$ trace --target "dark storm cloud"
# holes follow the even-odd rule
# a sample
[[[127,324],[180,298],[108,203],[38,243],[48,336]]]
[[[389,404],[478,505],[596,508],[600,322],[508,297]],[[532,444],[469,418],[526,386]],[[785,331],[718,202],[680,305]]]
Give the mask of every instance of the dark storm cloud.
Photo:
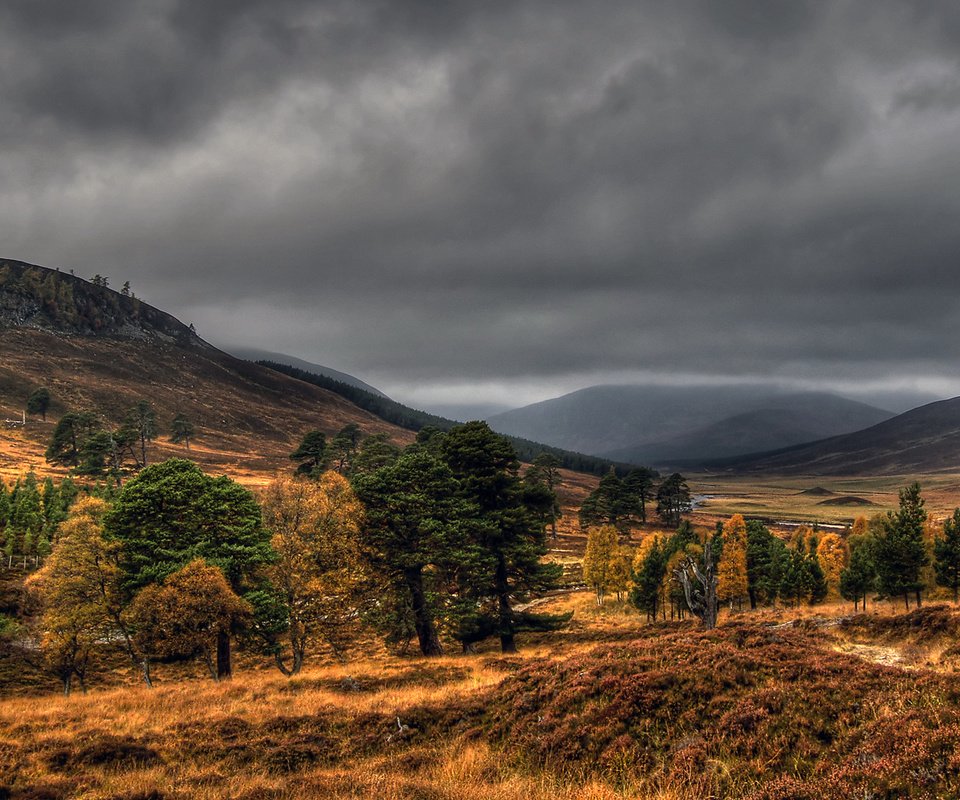
[[[295,353],[404,390],[417,384],[553,386],[642,375],[703,374],[810,380],[934,381],[959,358],[960,236],[960,11],[951,3],[707,0],[674,3],[466,2],[165,1],[66,3],[22,0],[0,4],[0,207],[5,217],[3,255],[131,280],[140,295],[193,321],[207,337]]]

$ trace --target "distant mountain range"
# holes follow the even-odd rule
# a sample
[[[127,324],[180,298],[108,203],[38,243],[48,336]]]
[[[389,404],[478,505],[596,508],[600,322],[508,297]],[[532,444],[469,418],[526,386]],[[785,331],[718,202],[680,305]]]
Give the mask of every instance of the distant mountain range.
[[[760,472],[782,474],[837,475],[925,473],[960,469],[960,397],[925,405],[863,430],[770,453],[751,455],[715,462],[706,466],[744,473]]]
[[[647,385],[643,386],[594,386],[554,399],[489,417],[490,425],[498,431],[616,460],[663,466],[698,460],[714,459],[783,448],[873,426],[894,416],[891,412],[826,392],[792,392],[760,385],[703,385],[678,387]]]

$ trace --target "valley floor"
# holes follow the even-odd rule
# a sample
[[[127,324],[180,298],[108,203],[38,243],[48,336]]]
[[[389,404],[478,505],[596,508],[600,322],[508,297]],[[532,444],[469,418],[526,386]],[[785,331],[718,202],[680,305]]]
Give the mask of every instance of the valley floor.
[[[759,798],[960,797],[960,690],[954,674],[960,666],[960,612],[944,604],[894,616],[886,606],[856,617],[849,606],[733,614],[711,633],[699,632],[691,622],[649,623],[614,601],[599,609],[589,592],[573,592],[548,601],[549,610],[575,610],[573,623],[564,631],[523,637],[521,654],[504,657],[494,650],[430,660],[373,653],[374,644],[357,649],[347,664],[317,661],[292,680],[266,669],[244,668],[227,684],[173,675],[172,668],[158,667],[159,686],[153,690],[132,686],[93,689],[88,695],[11,697],[0,701],[0,797],[171,798],[421,798],[425,800],[748,797]]]

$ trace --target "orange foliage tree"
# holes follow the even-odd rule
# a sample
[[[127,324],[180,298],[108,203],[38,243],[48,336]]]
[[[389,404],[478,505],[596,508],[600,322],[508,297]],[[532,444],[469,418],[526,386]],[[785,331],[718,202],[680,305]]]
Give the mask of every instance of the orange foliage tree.
[[[133,625],[138,646],[149,657],[172,659],[202,658],[215,681],[219,679],[215,659],[218,637],[251,613],[251,606],[233,591],[220,569],[197,559],[167,577],[162,584],[149,584],[136,595],[128,611],[128,617]]]
[[[723,550],[717,567],[718,579],[718,598],[722,601],[728,601],[732,607],[734,602],[741,602],[748,591],[747,556],[747,528],[743,515],[735,514],[723,525]]]
[[[842,537],[834,533],[825,533],[818,542],[816,554],[827,583],[829,596],[835,599],[839,597],[840,575],[843,569],[848,565],[849,557],[847,546]]]

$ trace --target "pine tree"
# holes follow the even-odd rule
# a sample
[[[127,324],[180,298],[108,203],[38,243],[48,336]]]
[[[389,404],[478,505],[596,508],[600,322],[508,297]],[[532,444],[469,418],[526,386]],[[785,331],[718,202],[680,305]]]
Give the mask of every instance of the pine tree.
[[[919,484],[915,483],[900,490],[900,504],[897,513],[889,512],[880,519],[879,528],[875,535],[874,559],[879,590],[888,597],[902,596],[908,609],[910,593],[914,593],[919,608],[923,585],[920,579],[921,570],[928,560],[924,539],[924,524],[927,518]]]
[[[674,527],[679,526],[683,515],[691,510],[691,496],[689,488],[684,477],[678,473],[673,473],[661,483],[656,495],[657,503],[657,512],[663,522]]]
[[[45,387],[40,387],[33,391],[29,396],[26,403],[26,412],[32,414],[41,414],[43,421],[46,421],[46,414],[49,408],[51,400],[51,396],[49,390]]]
[[[954,604],[958,602],[958,593],[960,593],[960,508],[956,508],[952,517],[945,520],[943,527],[943,538],[937,537],[934,544],[934,561],[937,585],[951,589]]]
[[[751,519],[747,524],[747,591],[751,609],[755,609],[757,605],[771,602],[777,596],[778,582],[771,581],[773,570],[773,542],[776,537],[761,523]]]
[[[611,466],[610,471],[600,479],[598,487],[583,501],[579,514],[579,521],[582,528],[604,525],[611,525],[622,531],[626,528],[631,514],[631,504],[622,480]]]
[[[361,431],[357,423],[350,423],[342,428],[336,435],[327,448],[332,467],[338,474],[346,474],[350,468],[352,460],[356,454],[361,440]]]
[[[492,567],[485,583],[494,612],[496,630],[500,638],[502,652],[516,652],[515,635],[522,630],[549,630],[565,623],[569,616],[546,615],[515,611],[512,605],[530,592],[554,588],[562,572],[560,565],[546,563],[542,560],[548,551],[544,523],[544,509],[531,504],[519,475],[519,464],[513,447],[507,439],[493,432],[486,423],[477,421],[454,427],[444,437],[441,444],[443,456],[459,483],[459,497],[478,510],[477,516],[470,521],[471,538],[486,562]]]
[[[310,430],[303,438],[299,446],[289,457],[292,460],[300,462],[296,470],[297,474],[303,474],[316,477],[322,472],[328,460],[329,456],[325,434],[318,430]]]
[[[352,478],[353,489],[365,508],[362,533],[371,572],[380,578],[391,599],[391,607],[410,616],[387,616],[391,633],[408,626],[414,630],[422,655],[437,656],[443,653],[438,631],[439,604],[434,595],[435,566],[442,572],[455,562],[475,566],[476,554],[470,547],[465,520],[471,511],[456,497],[459,488],[449,467],[421,445],[412,445],[394,462],[368,473],[355,474]]]
[[[140,400],[134,407],[129,410],[126,416],[125,426],[132,434],[131,438],[135,440],[138,446],[138,467],[147,467],[147,444],[153,440],[157,434],[156,412],[148,400]]]
[[[866,610],[867,595],[874,587],[876,579],[876,572],[873,557],[873,542],[865,534],[855,538],[851,536],[851,553],[848,566],[841,571],[839,588],[841,596],[846,599],[854,601],[856,611],[862,598],[863,610]]]
[[[557,493],[561,478],[560,471],[560,460],[550,453],[539,453],[524,476],[526,482],[544,487],[551,497],[549,516],[549,523],[553,540],[558,539],[557,526],[557,521],[562,515],[562,511]]]
[[[666,574],[668,555],[665,549],[661,545],[659,538],[655,538],[652,545],[640,563],[633,576],[634,589],[631,593],[631,602],[640,610],[646,613],[648,620],[655,621],[661,608],[664,581]]]
[[[630,471],[624,479],[624,493],[628,500],[630,513],[638,519],[641,524],[647,524],[647,517],[648,503],[654,499],[655,478],[659,475],[656,471],[646,468],[639,468]]]
[[[235,592],[241,595],[255,588],[258,572],[274,558],[268,534],[262,526],[260,509],[251,493],[225,476],[212,478],[204,474],[196,464],[182,459],[172,459],[146,468],[122,488],[105,520],[106,535],[123,544],[121,565],[124,575],[123,588],[130,596],[149,584],[157,583],[198,557],[221,569]],[[232,673],[230,635],[222,632],[218,638],[217,664],[219,677],[227,677]]]
[[[101,429],[100,423],[95,413],[88,411],[83,412],[68,412],[61,417],[56,426],[45,454],[45,459],[51,463],[58,463],[67,466],[76,466],[80,464],[82,451],[88,439]]]
[[[189,450],[191,440],[194,436],[195,428],[192,422],[182,413],[177,412],[171,424],[170,433],[170,441],[175,444],[183,443],[186,449]]]
[[[811,596],[811,579],[806,548],[801,539],[789,554],[785,563],[780,585],[780,597],[792,606],[805,601]]]
[[[31,471],[15,486],[15,496],[11,516],[11,525],[19,540],[20,550],[23,555],[32,556],[38,556],[37,546],[44,524],[41,493],[40,493],[36,475]]]

